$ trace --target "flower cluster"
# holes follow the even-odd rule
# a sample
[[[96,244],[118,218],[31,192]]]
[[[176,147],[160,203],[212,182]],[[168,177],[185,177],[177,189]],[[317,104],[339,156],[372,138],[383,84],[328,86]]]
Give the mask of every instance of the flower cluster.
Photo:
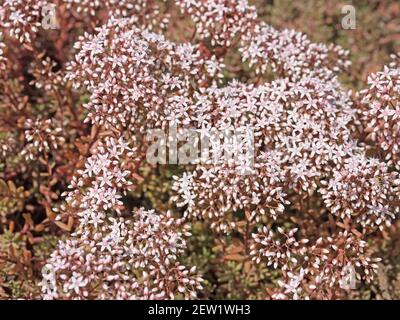
[[[219,73],[219,66],[202,59],[194,46],[189,44],[176,45],[167,40],[161,35],[137,29],[131,19],[110,19],[108,23],[99,29],[97,35],[85,35],[75,46],[79,51],[75,59],[68,68],[69,72],[67,78],[72,81],[77,88],[83,86],[87,87],[91,93],[90,102],[84,107],[89,110],[87,121],[108,127],[115,127],[120,128],[129,126],[143,132],[145,127],[150,128],[155,126],[157,122],[164,121],[164,108],[175,101],[184,101],[192,87],[197,87]]]
[[[212,46],[226,47],[230,47],[236,36],[242,36],[250,31],[251,26],[254,24],[257,18],[257,12],[255,7],[250,5],[247,0],[240,0],[235,2],[228,0],[202,0],[198,1],[186,0],[177,0],[176,2],[181,8],[183,12],[190,15],[196,26],[195,33],[203,40],[209,39]]]
[[[84,210],[78,214],[84,219],[83,224],[92,224],[96,226],[99,220],[103,218],[104,211],[122,205],[120,200],[122,196],[118,194],[119,190],[125,190],[129,188],[132,183],[130,179],[131,172],[129,168],[134,162],[135,150],[130,147],[122,138],[117,139],[110,137],[106,137],[104,142],[99,141],[94,154],[85,161],[85,167],[79,170],[73,178],[69,187],[71,190],[65,194],[67,202],[72,206]],[[80,188],[87,187],[83,190]]]
[[[339,170],[334,170],[332,179],[324,183],[327,187],[321,188],[320,192],[325,203],[332,213],[343,219],[347,218],[361,224],[364,227],[372,227],[376,226],[383,230],[384,225],[390,226],[394,218],[400,211],[400,204],[398,200],[400,195],[400,181],[398,172],[390,172],[389,168],[387,164],[376,159],[367,158],[364,156],[355,156],[346,160],[344,166]]]
[[[41,119],[27,119],[24,125],[25,129],[25,138],[27,143],[22,153],[26,158],[32,160],[37,157],[38,154],[44,154],[52,150],[57,149],[66,141],[62,133],[62,128],[58,126],[50,119],[45,120]]]
[[[37,61],[34,62],[31,67],[31,73],[34,79],[30,84],[34,84],[37,89],[42,89],[48,91],[52,90],[56,91],[59,86],[64,82],[63,75],[59,72],[56,71],[57,67],[57,63],[50,58],[47,57],[39,61],[40,66],[36,65]]]
[[[255,64],[257,73],[264,73],[268,68],[272,68],[272,71],[282,76],[287,76],[294,80],[307,76],[317,77],[325,79],[332,78],[335,74],[348,68],[350,63],[347,57],[349,53],[339,46],[327,46],[323,44],[312,43],[305,34],[291,30],[286,29],[281,31],[263,23],[258,23],[252,33],[243,39],[240,50],[244,61],[248,61],[251,66]]]
[[[253,234],[253,241],[250,253],[257,264],[265,260],[267,265],[282,272],[282,278],[279,282],[280,290],[271,293],[273,299],[329,299],[338,298],[343,291],[355,289],[356,280],[363,280],[370,282],[377,270],[380,258],[373,258],[365,242],[353,234],[346,231],[337,233],[327,237],[321,237],[311,243],[309,239],[303,238],[297,241],[295,235],[298,229],[292,229],[287,231],[279,227],[276,233],[266,227],[263,227],[257,234]]]
[[[316,78],[305,78],[297,82],[292,82],[287,79],[280,79],[261,86],[246,85],[235,82],[222,89],[213,88],[195,96],[196,103],[188,109],[186,114],[202,135],[210,138],[213,129],[220,133],[230,129],[244,127],[253,129],[254,139],[251,146],[256,150],[252,159],[250,152],[236,152],[232,150],[236,157],[230,161],[220,158],[220,163],[206,163],[206,166],[200,165],[194,173],[189,173],[176,182],[175,188],[182,199],[177,205],[188,205],[187,215],[208,217],[219,229],[228,230],[229,220],[225,214],[243,209],[251,213],[252,218],[258,219],[260,214],[269,213],[274,219],[284,211],[284,205],[288,203],[284,196],[292,189],[299,193],[308,193],[317,189],[320,179],[329,176],[334,168],[340,168],[344,159],[359,150],[352,139],[349,125],[355,117],[350,98],[335,80],[323,82]],[[224,145],[216,145],[213,150],[218,156],[226,150]],[[241,145],[238,150],[246,151]],[[213,220],[218,217],[218,224]]]
[[[362,113],[361,117],[364,125],[367,136],[367,140],[372,140],[374,144],[382,150],[385,160],[392,164],[396,165],[397,169],[400,169],[400,128],[399,124],[400,114],[400,68],[395,61],[390,66],[386,66],[384,70],[373,74],[368,77],[369,88],[361,91],[359,95],[361,105],[360,109]]]
[[[67,5],[67,9],[76,11],[76,16],[83,18],[91,18],[100,19],[104,16],[109,17],[132,17],[136,20],[136,24],[140,27],[147,28],[147,29],[158,28],[164,29],[168,24],[169,16],[164,14],[162,6],[158,1],[154,0],[104,0],[100,1],[86,0],[63,0]]]
[[[131,217],[122,217],[123,202],[119,191],[125,192],[133,184],[130,180],[131,171],[123,169],[132,165],[126,161],[134,158],[134,152],[122,138],[118,140],[107,136],[104,142],[97,146],[94,154],[88,158],[84,169],[78,170],[78,175],[73,178],[70,186],[72,190],[65,195],[67,202],[72,208],[76,208],[80,224],[72,235],[72,239],[60,242],[45,266],[42,287],[44,298],[83,299],[174,299],[178,294],[188,298],[196,298],[196,289],[201,289],[202,278],[195,273],[195,268],[188,269],[179,263],[178,256],[186,247],[185,237],[190,236],[187,225],[184,225],[182,220],[173,218],[169,213],[162,215],[142,209],[135,210]]]
[[[271,152],[272,153],[263,155],[263,162],[254,166],[251,174],[241,174],[237,168],[223,165],[211,166],[200,166],[196,171],[184,174],[181,178],[176,177],[177,182],[174,187],[179,195],[178,206],[186,206],[185,215],[192,218],[203,218],[209,221],[211,227],[221,232],[226,233],[236,228],[236,222],[232,214],[242,209],[248,214],[250,219],[259,221],[261,215],[267,214],[273,218],[284,213],[284,205],[288,204],[283,188],[286,181],[285,171],[281,169],[278,158],[280,154]]]
[[[48,5],[48,0],[4,0],[0,2],[0,27],[5,29],[11,37],[15,38],[21,42],[21,43],[30,44],[38,32],[41,25],[41,9]]]
[[[45,299],[173,299],[180,295],[186,298],[196,298],[196,291],[201,289],[202,278],[197,275],[195,267],[188,269],[177,261],[178,255],[183,252],[186,244],[184,237],[190,236],[186,226],[182,224],[182,220],[177,220],[168,215],[160,215],[152,211],[147,211],[140,209],[133,212],[132,218],[106,217],[97,227],[89,228],[82,226],[70,240],[60,241],[56,249],[48,260],[43,270],[42,290]]]

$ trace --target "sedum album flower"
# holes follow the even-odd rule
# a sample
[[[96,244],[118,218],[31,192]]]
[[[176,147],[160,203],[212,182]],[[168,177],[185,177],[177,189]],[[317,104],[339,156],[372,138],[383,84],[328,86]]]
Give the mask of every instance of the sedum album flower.
[[[340,170],[334,170],[332,178],[324,183],[325,187],[320,190],[325,203],[331,212],[343,219],[353,220],[365,227],[378,227],[382,230],[385,225],[389,227],[400,211],[398,200],[400,193],[400,181],[398,172],[391,172],[387,164],[376,159],[367,158],[361,155],[349,158]]]
[[[251,246],[251,254],[256,263],[264,262],[270,267],[280,270],[282,277],[278,282],[280,289],[272,292],[272,298],[277,299],[330,299],[337,298],[346,291],[356,288],[357,284],[362,280],[367,282],[371,281],[378,268],[377,262],[382,259],[372,257],[366,242],[348,231],[340,232],[327,237],[321,237],[312,241],[305,238],[296,239],[297,229],[286,230],[280,227],[275,232],[264,226],[259,232],[253,235],[253,242]]]
[[[45,299],[173,299],[179,295],[188,298],[196,298],[196,291],[201,289],[202,278],[195,272],[195,268],[186,268],[177,259],[186,247],[186,237],[190,236],[189,226],[184,224],[183,219],[174,219],[170,213],[161,216],[153,210],[147,211],[143,209],[134,210],[131,216],[121,216],[123,205],[121,193],[125,193],[132,183],[130,179],[131,172],[124,169],[126,157],[133,158],[134,152],[122,138],[118,140],[107,137],[103,143],[98,145],[95,152],[87,161],[84,169],[78,171],[70,186],[72,190],[66,194],[67,204],[78,209],[79,224],[71,239],[59,242],[43,270],[42,291]]]
[[[229,0],[202,0],[198,1],[186,0],[175,1],[184,13],[189,15],[195,23],[196,29],[196,34],[203,39],[210,39],[212,46],[230,47],[236,36],[246,34],[255,22],[257,18],[256,8],[250,5],[247,0],[239,0],[234,2]]]
[[[5,29],[11,37],[15,38],[24,44],[30,44],[41,27],[42,10],[51,2],[44,0],[2,0],[0,3],[0,27]]]
[[[69,240],[60,241],[43,269],[42,291],[44,299],[173,299],[180,296],[190,299],[196,298],[196,291],[202,289],[201,283],[202,279],[196,272],[196,268],[188,268],[178,262],[178,258],[186,246],[186,237],[190,236],[187,225],[183,225],[182,220],[176,220],[168,214],[164,215],[142,209],[133,211],[131,218],[113,217],[109,215],[102,220],[96,225],[86,225],[82,224]]]
[[[383,151],[386,160],[389,164],[393,164],[400,170],[400,129],[399,125],[400,113],[400,65],[395,61],[389,66],[385,66],[383,71],[372,74],[368,77],[368,82],[369,88],[360,91],[359,95],[360,103],[361,118],[364,125],[367,136],[367,140],[373,141],[374,146]]]
[[[50,119],[45,120],[41,119],[27,119],[24,126],[25,128],[25,138],[27,143],[22,153],[26,158],[32,160],[36,158],[39,154],[47,153],[51,150],[55,150],[59,148],[65,140],[62,133],[62,129],[58,126]]]
[[[90,102],[84,106],[88,110],[87,121],[96,124],[120,128],[129,126],[142,132],[147,128],[161,127],[165,120],[164,109],[175,99],[184,99],[192,88],[196,88],[220,71],[207,68],[206,62],[198,53],[195,46],[188,44],[175,44],[167,40],[161,35],[138,29],[134,26],[132,19],[116,19],[112,18],[106,25],[98,29],[95,35],[86,35],[74,46],[79,50],[74,61],[69,65],[67,78],[73,82],[76,88],[84,86],[91,92]]]
[[[84,20],[89,18],[89,20],[96,22],[104,16],[108,17],[132,17],[138,27],[147,29],[158,28],[164,29],[168,26],[169,16],[164,14],[164,9],[162,3],[166,1],[164,0],[159,1],[155,0],[94,0],[63,0],[67,5],[68,10],[74,10],[76,16]]]
[[[316,77],[324,79],[331,79],[335,74],[348,68],[350,63],[347,57],[349,52],[338,46],[327,46],[323,44],[312,43],[305,34],[287,29],[280,31],[264,23],[258,23],[251,32],[243,39],[240,50],[244,61],[248,61],[251,66],[255,65],[257,73],[263,73],[270,67],[274,73],[296,80],[305,76]]]
[[[283,214],[285,206],[289,204],[286,195],[292,191],[302,194],[311,193],[317,189],[321,178],[330,177],[333,169],[340,168],[344,160],[359,149],[352,139],[350,126],[355,117],[349,95],[341,88],[336,79],[324,82],[317,78],[308,77],[292,83],[289,79],[281,79],[259,86],[241,84],[235,81],[225,88],[210,88],[195,95],[195,103],[187,110],[185,118],[189,117],[204,140],[210,139],[210,158],[201,160],[195,171],[177,180],[174,187],[178,194],[178,206],[187,206],[186,215],[194,217],[203,217],[212,221],[212,226],[227,231],[234,225],[228,214],[243,210],[251,212],[250,216],[258,221],[261,215],[266,214],[274,219]],[[213,131],[219,134],[229,131],[237,131],[246,127],[252,135],[248,145],[242,143],[237,149],[229,150],[234,157],[225,158],[227,143],[212,144]]]

